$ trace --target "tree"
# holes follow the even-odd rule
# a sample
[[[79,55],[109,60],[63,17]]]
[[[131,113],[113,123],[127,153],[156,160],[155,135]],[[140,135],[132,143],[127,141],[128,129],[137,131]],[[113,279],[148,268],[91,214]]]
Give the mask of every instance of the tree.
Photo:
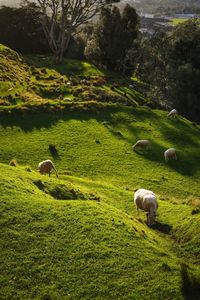
[[[102,67],[105,67],[111,70],[118,71],[123,71],[124,69],[123,64],[126,53],[130,48],[135,40],[138,36],[138,17],[134,8],[129,5],[126,5],[121,15],[118,7],[114,6],[110,7],[106,7],[101,10],[101,13],[98,21],[94,27],[94,29],[90,39],[86,47],[85,52],[86,57],[94,63]]]
[[[200,122],[200,36],[200,31],[199,22],[196,20],[191,20],[177,26],[172,30],[168,32],[158,32],[149,40],[144,40],[142,46],[140,49],[140,54],[138,57],[138,65],[137,74],[143,81],[147,83],[149,87],[148,92],[148,96],[152,98],[160,105],[170,108],[174,107],[183,115],[195,121]]]
[[[196,20],[192,20],[179,25],[172,33],[169,37],[169,42],[168,59],[169,63],[168,71],[168,75],[170,90],[170,99],[174,104],[179,111],[184,115],[196,121],[200,122],[200,52],[200,31],[199,22]]]
[[[4,6],[0,9],[0,43],[4,44],[13,49],[22,53],[45,53],[49,52],[48,44],[44,42],[45,40],[44,34],[38,21],[40,16],[40,12],[36,9],[35,5],[27,7],[28,9],[23,7],[19,8],[8,7]]]
[[[167,73],[168,75],[168,39],[166,31],[161,30],[157,30],[154,35],[149,38],[143,37],[140,41],[137,52],[135,55],[136,59],[135,63],[137,67],[135,69],[134,74],[141,79],[145,83],[146,87],[145,91],[147,97],[151,98],[157,106],[169,107],[169,91]]]
[[[95,16],[101,7],[102,8],[104,5],[112,3],[111,1],[103,0],[36,0],[34,1],[37,5],[41,13],[40,21],[46,38],[48,42],[49,46],[55,57],[56,62],[62,62],[65,51],[68,49],[70,38],[76,34],[78,29],[81,25],[85,24]],[[24,5],[27,4],[33,3],[33,1],[28,0],[24,0]],[[117,2],[120,0],[113,0],[112,2]]]

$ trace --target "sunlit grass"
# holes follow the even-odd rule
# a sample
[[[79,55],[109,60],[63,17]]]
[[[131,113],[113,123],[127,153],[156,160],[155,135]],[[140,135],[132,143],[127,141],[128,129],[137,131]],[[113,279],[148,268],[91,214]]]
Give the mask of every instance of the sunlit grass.
[[[78,299],[139,299],[165,299],[182,300],[186,298],[181,288],[182,283],[180,268],[181,263],[187,263],[191,273],[200,276],[199,262],[200,236],[199,226],[200,218],[199,199],[200,187],[200,127],[180,116],[175,119],[167,119],[167,112],[148,108],[149,100],[131,86],[129,79],[104,72],[85,62],[66,60],[65,64],[58,66],[52,65],[52,57],[28,57],[34,66],[23,65],[17,54],[6,48],[0,47],[0,51],[7,51],[10,58],[8,76],[14,76],[15,86],[10,90],[14,81],[5,81],[0,90],[2,104],[0,110],[0,166],[1,254],[0,299]],[[140,187],[153,190],[157,195],[159,206],[156,226],[149,228],[146,224],[146,215],[142,211],[138,217],[133,202],[133,192]],[[58,171],[59,179],[52,173],[51,177],[40,175],[37,169],[38,163],[46,159],[52,159]],[[132,145],[139,139],[150,139],[151,149],[147,151],[132,151]],[[176,147],[178,160],[165,163],[163,153],[168,147]],[[74,86],[67,88],[67,82],[74,79]],[[99,87],[94,84],[105,79],[105,84]],[[18,64],[15,75],[12,60]],[[89,82],[85,85],[81,83],[82,77]],[[50,151],[50,145],[54,145],[56,151]],[[14,166],[9,166],[10,162],[14,162]]]
[[[170,19],[170,23],[172,23],[172,25],[176,26],[177,25],[185,22],[189,20],[186,18],[172,18],[174,19]]]

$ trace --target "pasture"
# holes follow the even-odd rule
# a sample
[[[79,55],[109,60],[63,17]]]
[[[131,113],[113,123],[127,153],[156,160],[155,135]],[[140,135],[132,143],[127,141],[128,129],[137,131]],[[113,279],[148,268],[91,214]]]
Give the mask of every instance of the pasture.
[[[183,299],[198,299],[200,288],[200,232],[199,228],[200,216],[200,138],[200,127],[179,115],[176,119],[167,118],[167,112],[147,107],[150,101],[144,98],[140,92],[129,88],[124,78],[115,77],[117,85],[114,92],[110,90],[110,81],[101,87],[112,100],[105,103],[97,99],[81,99],[88,86],[82,86],[81,94],[75,101],[72,88],[62,90],[72,98],[66,106],[55,92],[56,87],[52,88],[53,78],[41,82],[46,85],[48,80],[52,90],[44,99],[37,83],[42,80],[31,75],[36,70],[27,68],[25,64],[20,66],[27,75],[27,80],[24,75],[20,84],[15,77],[17,92],[4,87],[0,117],[0,135],[1,145],[0,152],[1,250],[1,299],[133,299]],[[156,193],[159,205],[158,211],[157,224],[151,227],[147,226],[145,213],[141,211],[137,218],[133,200],[133,192],[140,187],[152,190]],[[59,178],[53,172],[51,177],[39,174],[37,167],[39,162],[50,158],[57,167]],[[45,66],[39,65],[37,71],[42,76],[49,72],[55,72],[55,76],[72,80],[62,66],[62,71],[49,69]],[[151,143],[151,149],[146,151],[141,150],[133,151],[132,146],[138,139],[148,139]],[[20,101],[20,85],[27,92],[28,82],[34,82],[35,90],[31,88],[28,92],[32,101]],[[164,150],[172,147],[176,148],[178,160],[172,160],[166,163],[164,159]],[[85,64],[84,75],[88,81],[93,80],[92,73],[94,69],[95,76],[103,76],[98,71]],[[19,163],[16,167],[8,165],[13,158]],[[14,97],[19,93],[19,99],[12,103]],[[41,73],[41,68],[47,68],[45,72]],[[124,90],[129,94],[124,97]],[[9,98],[7,93],[14,93]],[[115,78],[113,73],[109,80]],[[76,61],[74,65],[78,69]]]

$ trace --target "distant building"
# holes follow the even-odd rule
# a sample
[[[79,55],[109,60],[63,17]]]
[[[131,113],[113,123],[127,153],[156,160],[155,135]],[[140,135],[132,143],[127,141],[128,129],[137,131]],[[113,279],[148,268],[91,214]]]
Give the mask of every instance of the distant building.
[[[154,15],[148,14],[141,14],[140,17],[140,22],[141,26],[140,30],[141,34],[147,37],[153,35],[158,28],[170,29],[171,26],[169,20],[165,18],[161,17],[155,17]]]
[[[138,14],[140,17],[149,18],[151,19],[154,18],[154,14],[146,13],[138,13]]]
[[[193,18],[198,18],[198,15],[194,14],[174,14],[173,18],[190,19]]]

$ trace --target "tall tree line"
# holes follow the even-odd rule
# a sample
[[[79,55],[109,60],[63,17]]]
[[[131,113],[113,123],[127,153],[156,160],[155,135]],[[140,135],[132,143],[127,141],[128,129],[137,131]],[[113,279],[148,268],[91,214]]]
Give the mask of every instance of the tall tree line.
[[[140,52],[137,57],[138,64],[135,73],[143,80],[148,83],[149,87],[148,94],[158,103],[170,108],[171,107],[176,107],[180,113],[189,118],[198,122],[200,122],[200,44],[200,28],[198,20],[191,20],[179,25],[169,32],[157,32],[153,37],[148,40],[143,40],[141,43]]]
[[[139,18],[134,8],[127,4],[121,14],[117,6],[103,8],[100,15],[99,19],[93,27],[90,35],[88,38],[85,49],[85,54],[86,58],[101,67],[115,71],[120,71],[124,73],[129,69],[126,62],[126,57],[127,53],[134,45],[135,40],[139,39]]]

